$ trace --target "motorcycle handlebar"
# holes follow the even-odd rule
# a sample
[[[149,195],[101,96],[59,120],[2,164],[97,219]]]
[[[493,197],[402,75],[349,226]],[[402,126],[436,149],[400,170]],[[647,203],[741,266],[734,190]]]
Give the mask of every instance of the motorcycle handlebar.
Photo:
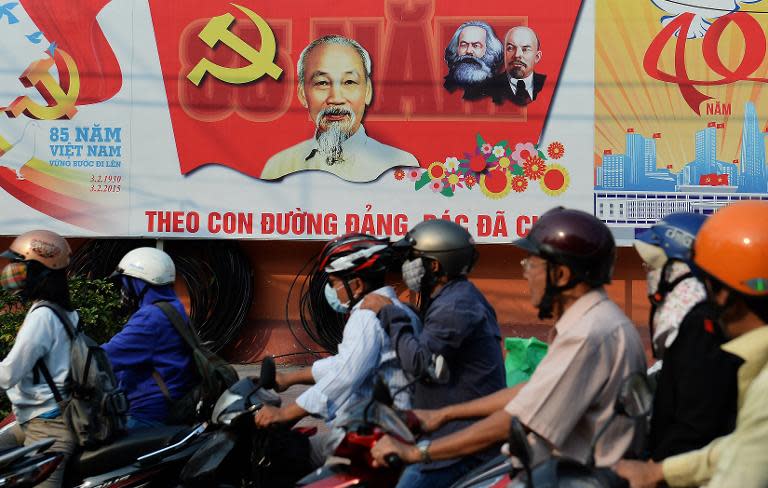
[[[403,460],[396,454],[392,453],[385,456],[385,461],[389,467],[397,470],[402,469],[404,465]]]

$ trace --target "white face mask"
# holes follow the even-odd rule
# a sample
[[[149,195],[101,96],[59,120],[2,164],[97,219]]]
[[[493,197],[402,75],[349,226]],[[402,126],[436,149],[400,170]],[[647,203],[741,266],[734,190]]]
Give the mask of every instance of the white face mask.
[[[411,291],[418,292],[421,290],[421,284],[426,272],[421,258],[417,258],[413,260],[406,260],[403,264],[401,270],[403,279],[406,285]]]
[[[349,302],[343,303],[339,300],[337,291],[332,287],[330,283],[326,283],[324,290],[324,294],[327,302],[332,309],[338,313],[342,313],[343,314],[348,312],[350,303]]]

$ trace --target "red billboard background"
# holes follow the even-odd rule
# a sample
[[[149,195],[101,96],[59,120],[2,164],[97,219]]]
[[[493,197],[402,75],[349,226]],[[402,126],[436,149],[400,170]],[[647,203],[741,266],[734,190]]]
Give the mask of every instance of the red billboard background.
[[[207,75],[198,87],[185,77],[202,57],[224,67],[243,67],[250,62],[222,42],[210,48],[197,37],[209,19],[229,12],[237,18],[230,30],[253,48],[261,49],[259,30],[236,7],[223,1],[195,0],[179,1],[151,0],[150,5],[182,174],[209,163],[221,164],[257,178],[266,160],[275,153],[311,136],[314,127],[296,96],[296,62],[302,49],[311,41],[327,34],[340,34],[359,41],[372,55],[373,100],[363,119],[369,135],[414,154],[423,166],[450,155],[473,151],[476,133],[492,141],[507,140],[538,142],[552,100],[581,2],[576,0],[541,2],[488,1],[476,4],[437,2],[433,0],[386,0],[382,2],[332,1],[249,2],[243,5],[265,19],[275,36],[278,50],[274,61],[283,71],[277,80],[267,76],[248,84],[234,85]],[[461,91],[450,93],[442,86],[447,69],[443,56],[446,45],[459,25],[468,20],[488,21],[501,41],[509,28],[525,24],[536,31],[541,42],[542,58],[535,70],[548,76],[536,100],[525,108],[510,104],[496,105],[489,99],[468,102],[461,99]]]

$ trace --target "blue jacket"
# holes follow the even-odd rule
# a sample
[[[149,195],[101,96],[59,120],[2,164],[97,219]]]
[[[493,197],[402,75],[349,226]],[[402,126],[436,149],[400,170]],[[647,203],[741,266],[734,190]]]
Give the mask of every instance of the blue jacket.
[[[430,364],[432,354],[441,354],[446,360],[450,374],[449,383],[444,385],[417,381],[413,399],[414,408],[433,409],[470,401],[493,393],[506,387],[506,379],[502,351],[500,346],[501,336],[495,311],[478,289],[468,279],[458,278],[447,283],[431,301],[423,321],[423,330],[417,334],[408,315],[402,310],[390,305],[383,308],[379,313],[379,319],[389,334],[403,369],[413,376],[421,376]],[[449,422],[424,438],[435,439],[443,437],[471,425],[475,420],[459,420]],[[461,460],[453,459],[422,465],[422,471],[441,469]],[[492,448],[473,456],[483,460],[496,456],[499,450]]]
[[[143,298],[137,311],[130,317],[123,330],[102,346],[108,355],[118,380],[127,395],[130,405],[129,413],[131,417],[161,422],[165,421],[168,415],[168,404],[152,374],[155,369],[163,379],[173,399],[179,398],[193,386],[197,379],[197,375],[192,359],[192,352],[160,309],[152,304],[158,301],[169,301],[186,318],[187,316],[183,306],[170,286],[150,287]],[[147,285],[143,282],[136,281],[137,289]]]

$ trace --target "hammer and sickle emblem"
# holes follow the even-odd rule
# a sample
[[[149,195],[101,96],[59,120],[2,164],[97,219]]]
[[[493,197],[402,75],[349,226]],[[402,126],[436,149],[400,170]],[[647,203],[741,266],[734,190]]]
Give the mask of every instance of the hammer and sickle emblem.
[[[8,107],[0,108],[9,117],[14,118],[23,113],[31,118],[42,120],[72,119],[77,112],[75,105],[79,94],[80,82],[77,66],[72,57],[61,49],[56,49],[56,56],[61,56],[67,68],[66,73],[59,72],[61,83],[57,82],[49,71],[54,65],[53,57],[32,62],[19,78],[23,85],[27,87],[34,86],[47,102],[48,106],[41,105],[26,96],[17,97]]]
[[[203,57],[186,77],[198,87],[206,73],[210,73],[214,77],[227,83],[236,84],[244,84],[257,80],[266,74],[277,80],[283,70],[274,63],[276,52],[276,41],[273,33],[269,26],[259,15],[247,8],[233,3],[232,5],[245,14],[257,26],[261,40],[261,51],[257,50],[229,30],[236,17],[229,13],[212,18],[206,25],[198,36],[205,44],[212,48],[220,41],[250,62],[248,66],[233,68],[218,65]]]

